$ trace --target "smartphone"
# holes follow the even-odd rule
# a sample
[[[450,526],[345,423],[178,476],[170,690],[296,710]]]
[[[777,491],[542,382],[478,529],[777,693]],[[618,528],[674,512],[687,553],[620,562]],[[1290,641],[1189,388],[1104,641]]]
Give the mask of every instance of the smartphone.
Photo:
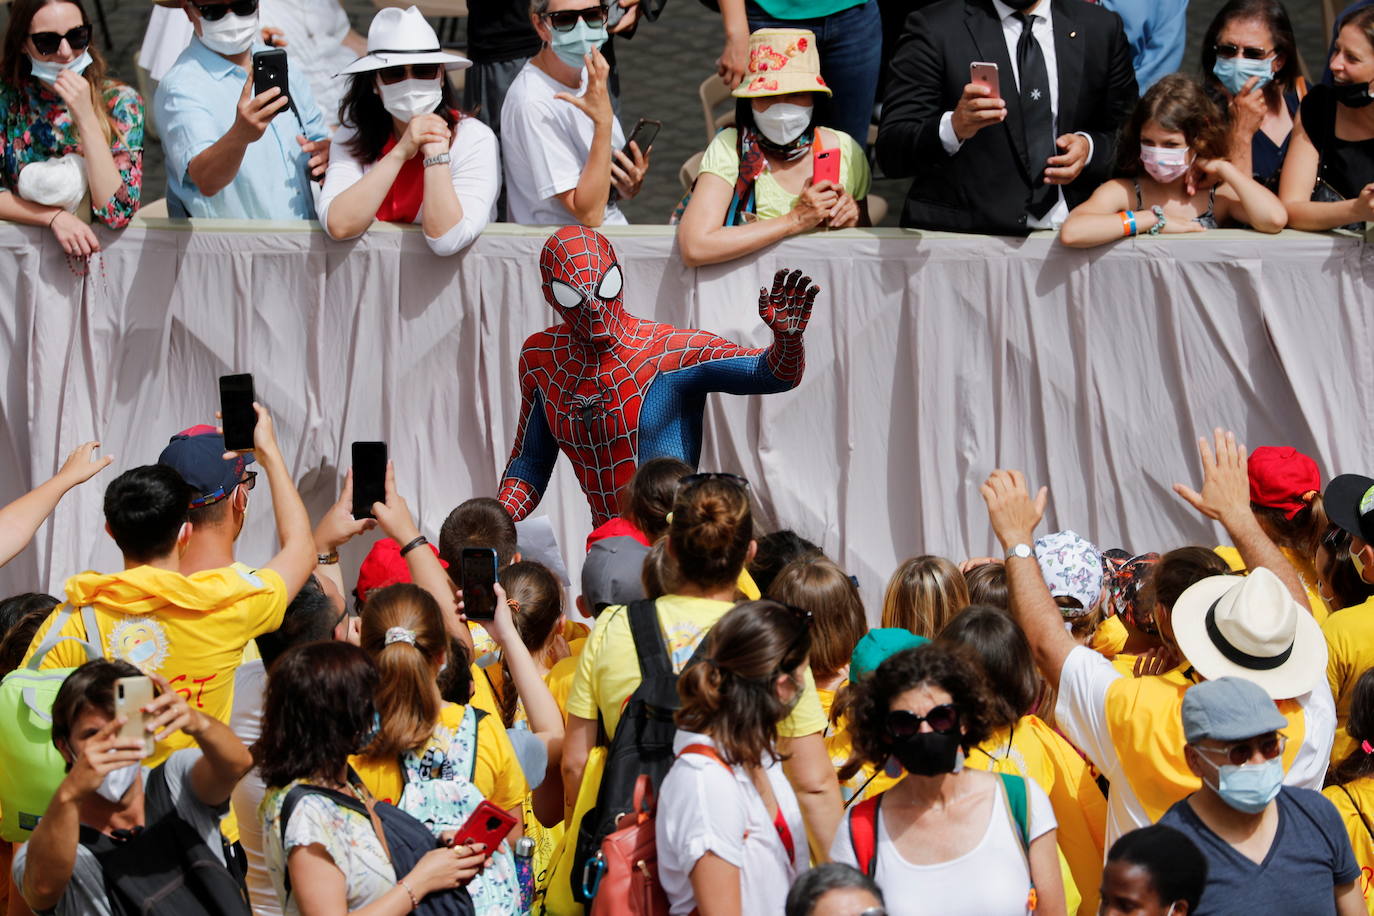
[[[460,564],[460,584],[463,592],[464,614],[467,618],[475,620],[494,620],[496,599],[494,588],[497,578],[497,558],[495,550],[490,548],[467,547],[462,550]]]
[[[458,846],[482,843],[487,853],[495,851],[517,823],[516,818],[487,800],[482,800],[472,814],[454,836],[451,846]]]
[[[283,97],[289,97],[287,52],[277,47],[269,50],[257,51],[252,55],[253,91],[254,97],[274,87],[279,89]]]
[[[237,374],[219,377],[221,415],[226,449],[233,451],[248,451],[254,448],[254,434],[257,418],[253,405],[255,398],[252,374]]]
[[[624,154],[633,158],[630,151],[630,142],[637,144],[641,154],[645,154],[652,145],[662,125],[661,121],[651,119],[639,118],[632,133],[623,149]]]
[[[990,91],[989,98],[1001,99],[999,69],[997,64],[993,62],[973,62],[970,66],[970,83],[987,86]]]
[[[816,147],[813,157],[813,184],[818,184],[824,181],[828,181],[838,185],[840,181],[840,150],[836,148],[829,149]]]
[[[386,442],[358,441],[352,443],[353,497],[352,513],[355,519],[373,518],[372,507],[376,503],[385,501],[385,480],[388,455]]]
[[[118,737],[122,740],[134,740],[141,741],[143,745],[143,755],[147,757],[152,755],[154,747],[153,736],[146,731],[147,715],[141,710],[154,700],[154,686],[150,678],[146,676],[118,678],[114,683],[115,705],[116,717],[125,717],[126,721],[119,729]]]

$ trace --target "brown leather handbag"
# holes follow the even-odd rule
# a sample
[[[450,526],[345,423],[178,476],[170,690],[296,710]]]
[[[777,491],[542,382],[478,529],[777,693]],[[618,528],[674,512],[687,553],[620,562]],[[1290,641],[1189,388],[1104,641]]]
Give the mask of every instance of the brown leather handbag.
[[[621,816],[614,831],[606,837],[597,856],[603,869],[590,909],[590,916],[668,916],[669,903],[658,878],[654,817],[655,797],[649,777],[641,773],[635,784],[632,810]]]

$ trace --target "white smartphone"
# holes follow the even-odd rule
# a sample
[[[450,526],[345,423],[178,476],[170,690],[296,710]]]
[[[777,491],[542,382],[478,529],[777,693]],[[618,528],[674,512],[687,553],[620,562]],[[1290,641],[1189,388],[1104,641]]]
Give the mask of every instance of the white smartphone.
[[[126,721],[120,728],[118,737],[122,740],[140,740],[143,744],[143,753],[145,757],[151,756],[154,748],[153,736],[146,731],[147,716],[142,709],[154,700],[154,684],[148,676],[118,678],[114,685],[116,717],[125,717]]]

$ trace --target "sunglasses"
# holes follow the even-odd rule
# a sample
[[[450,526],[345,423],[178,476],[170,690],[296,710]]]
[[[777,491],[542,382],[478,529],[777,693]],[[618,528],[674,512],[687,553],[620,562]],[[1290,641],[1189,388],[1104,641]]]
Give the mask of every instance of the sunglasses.
[[[381,83],[388,85],[393,85],[409,77],[421,80],[434,80],[440,76],[441,65],[437,63],[422,63],[418,64],[401,65],[382,68],[378,71],[378,77]]]
[[[1214,46],[1214,51],[1217,57],[1230,60],[1238,55],[1250,60],[1264,60],[1274,52],[1261,48],[1247,46],[1243,48],[1233,44],[1218,44]]]
[[[1256,750],[1267,760],[1271,760],[1281,755],[1286,747],[1286,736],[1276,733],[1271,735],[1232,744],[1224,748],[1194,746],[1205,754],[1224,754],[1229,763],[1235,766],[1242,766],[1250,762]]]
[[[895,738],[905,738],[917,734],[922,722],[928,723],[933,731],[942,734],[950,734],[959,728],[960,721],[959,708],[954,704],[943,704],[934,707],[923,717],[906,710],[893,710],[888,713],[885,722],[888,733]]]
[[[735,484],[743,489],[749,489],[750,485],[748,479],[735,474],[723,472],[698,472],[681,477],[678,482],[679,489],[710,480],[721,480]]]
[[[570,31],[576,26],[579,19],[592,26],[603,25],[608,21],[608,9],[604,4],[589,8],[545,13],[544,17],[554,30],[562,32]]]
[[[50,55],[58,53],[61,43],[65,40],[73,51],[80,51],[89,46],[92,29],[91,25],[84,25],[72,29],[64,34],[53,32],[32,32],[29,37],[38,53],[44,55]]]
[[[212,22],[218,21],[231,11],[235,16],[246,17],[254,15],[258,10],[258,0],[235,0],[231,3],[206,5],[194,4],[199,14],[204,20]]]

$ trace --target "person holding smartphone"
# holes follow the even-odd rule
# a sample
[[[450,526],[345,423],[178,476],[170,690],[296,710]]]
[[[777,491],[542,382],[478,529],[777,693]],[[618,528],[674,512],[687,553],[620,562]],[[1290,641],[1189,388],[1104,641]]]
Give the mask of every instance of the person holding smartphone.
[[[429,248],[438,255],[452,255],[473,243],[493,216],[500,185],[500,165],[496,137],[484,123],[461,112],[446,73],[470,67],[470,61],[459,55],[437,50],[439,39],[417,8],[380,10],[374,18],[368,34],[368,52],[345,70],[350,82],[341,104],[341,122],[320,200],[319,217],[327,233],[334,239],[356,238],[376,220],[421,225]]]
[[[791,236],[821,228],[847,228],[869,224],[866,199],[871,179],[868,163],[858,140],[840,131],[819,126],[833,94],[820,75],[820,62],[813,33],[799,29],[762,29],[751,35],[748,73],[733,93],[737,99],[735,127],[720,131],[704,153],[699,174],[679,222],[678,239],[684,263],[692,267],[732,260]],[[828,165],[832,174],[822,175]]]

